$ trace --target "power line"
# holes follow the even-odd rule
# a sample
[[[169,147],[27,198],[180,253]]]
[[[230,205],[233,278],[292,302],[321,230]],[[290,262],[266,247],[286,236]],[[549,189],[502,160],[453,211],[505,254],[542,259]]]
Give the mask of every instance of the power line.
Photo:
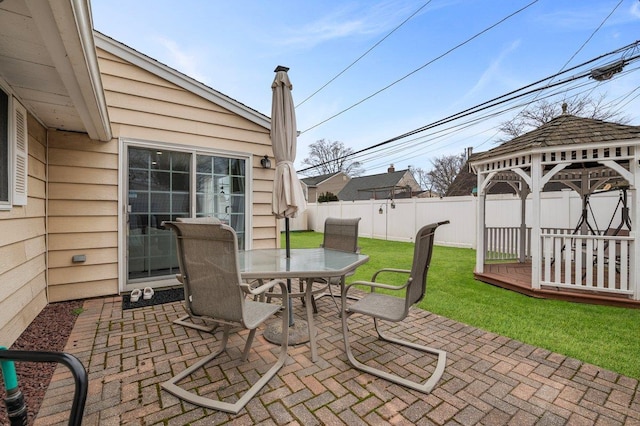
[[[433,0],[429,0],[397,26],[380,40],[354,61],[314,92],[294,107],[296,108],[299,107],[318,93],[339,77],[354,65],[358,62],[379,45],[407,22],[411,19],[430,3]]]
[[[603,20],[600,24],[592,33],[588,38],[574,54],[567,62],[567,64],[583,49],[608,20],[623,2],[623,0],[620,0],[618,3],[611,11]],[[597,86],[593,88],[594,91]]]
[[[474,126],[487,119],[496,117],[514,109],[519,108],[529,103],[527,100],[526,102],[504,108],[500,110],[482,115],[452,126],[442,130],[415,138],[411,140],[413,143],[409,145],[404,142],[400,144],[405,146],[394,145],[393,150],[388,150],[382,149],[374,156],[367,158],[367,161],[374,161],[380,158],[385,158],[385,163],[391,163],[414,157],[419,154],[423,155],[427,153],[435,151],[441,148],[433,146],[442,142],[444,138],[448,138],[465,129]],[[400,158],[389,159],[389,155],[403,151],[410,151],[410,154]],[[565,91],[563,87],[562,89],[544,96],[540,99],[556,96]],[[586,82],[574,86],[571,90],[584,86],[594,85],[594,82]],[[483,133],[491,129],[487,129],[477,133]],[[557,84],[563,85],[561,82]],[[634,99],[640,95],[639,93]],[[479,145],[483,145],[486,141]],[[421,148],[417,149],[418,145]]]
[[[378,154],[372,157],[368,157],[368,161],[372,161],[384,157],[386,162],[395,162],[414,157],[419,153],[424,154],[435,151],[440,148],[433,148],[434,143],[442,142],[442,138],[448,138],[465,129],[477,125],[481,122],[490,118],[494,118],[510,111],[528,104],[531,101],[525,101],[496,111],[487,113],[481,116],[472,118],[471,119],[435,132],[415,138],[410,140],[411,144],[406,141],[394,146],[392,151],[383,148],[378,151]],[[410,154],[399,159],[394,158],[392,161],[388,160],[390,154],[411,150]],[[566,91],[564,88],[553,93],[548,94],[540,98],[536,96],[536,99],[543,99],[555,96]],[[568,90],[574,90],[582,86],[592,85],[594,82],[586,82],[574,86]],[[478,134],[483,133],[492,129],[487,129],[477,133]],[[492,139],[498,131],[492,137],[486,140]],[[419,145],[420,149],[416,149]],[[486,143],[486,141],[479,145]],[[431,148],[427,150],[424,148]]]
[[[451,131],[445,136],[448,136],[463,129],[474,125],[489,118],[496,117],[514,109],[519,108],[530,103],[532,101],[525,101],[512,106],[510,106],[494,112],[490,112],[478,117],[471,118],[471,119],[438,131],[412,139],[411,141],[417,141],[409,145],[404,142],[398,145],[394,145],[393,151],[388,151],[382,154],[384,148],[379,151],[382,153],[375,157],[385,155],[388,161],[389,154],[411,149],[411,157],[415,156],[417,152],[422,152],[423,150],[416,151],[415,149],[419,144],[426,148],[432,145],[436,142],[425,145],[425,142],[429,142],[442,137],[440,136],[428,139],[423,139],[446,131]],[[561,82],[556,83],[552,86],[541,87],[534,90],[488,106],[478,111],[487,110],[503,104],[507,104],[515,100],[533,93],[534,92],[538,94],[543,90],[551,87],[562,86],[571,82],[566,80]],[[543,99],[556,96],[568,89],[560,88],[562,89],[548,94],[541,98],[536,95],[535,99]],[[586,82],[574,86],[568,90],[574,90],[582,86],[587,86],[593,84],[593,82]],[[576,81],[585,75],[577,77],[572,81]],[[432,149],[425,152],[431,152],[436,149]],[[470,112],[469,116],[476,112]]]
[[[620,0],[616,6],[612,10],[604,19],[600,24],[590,35],[583,43],[573,54],[565,63],[560,69],[559,72],[565,69],[568,65],[577,55],[589,42],[601,28],[611,16],[617,9],[624,0]],[[530,104],[527,104],[521,111],[512,118],[511,122],[515,121],[518,117],[524,113]],[[533,100],[537,99],[537,95],[535,96]],[[552,78],[549,83],[554,80]]]
[[[585,72],[581,75],[550,85],[544,86],[507,99],[507,97],[521,91],[532,87],[563,74],[584,66],[593,63],[613,54],[621,52],[638,45],[640,41],[636,42],[590,60],[559,73],[550,76],[482,103],[455,114],[449,116],[423,127],[396,137],[380,143],[368,148],[350,154],[349,156],[355,156],[361,152],[365,152],[370,150],[421,132],[430,128],[438,126],[486,109],[541,91],[551,87],[555,87],[589,75],[589,71]],[[633,60],[636,58],[631,58],[628,60]],[[497,102],[502,99],[504,100]]]
[[[302,131],[301,134],[302,134],[323,124],[352,109],[370,99],[383,92],[433,63],[444,57],[475,39],[514,16],[520,13],[539,1],[540,0],[535,0],[525,6],[514,12],[469,38],[446,51],[442,54],[431,60],[397,80],[359,101],[345,109]]]
[[[640,40],[628,45],[597,57],[558,73],[504,94],[457,113],[435,121],[431,123],[400,135],[333,160],[341,160],[350,157],[354,157],[362,153],[378,148],[436,127],[471,115],[526,96],[545,90],[562,85],[567,84],[582,78],[588,77],[592,74],[590,70],[584,71],[580,74],[565,79],[558,82],[539,87],[535,86],[566,73],[593,63],[609,56],[637,47],[640,43]],[[299,172],[304,172],[321,166],[332,161],[327,161],[299,170]],[[623,60],[626,65],[640,58],[640,55],[636,55]],[[531,89],[519,94],[526,89]]]

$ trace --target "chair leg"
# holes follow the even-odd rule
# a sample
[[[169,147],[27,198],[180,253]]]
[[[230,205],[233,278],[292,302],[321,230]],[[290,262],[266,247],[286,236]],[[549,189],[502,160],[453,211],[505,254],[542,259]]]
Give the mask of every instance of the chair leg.
[[[340,307],[337,302],[336,298],[342,298],[341,294],[333,294],[332,289],[332,284],[328,284],[328,292],[323,292],[325,293],[320,294],[314,298],[314,301],[326,296],[331,297],[336,307],[339,312],[339,316],[342,317],[342,311]],[[356,301],[361,299],[356,296],[351,295],[347,295],[346,298],[350,300],[354,300]],[[343,276],[340,283],[341,293],[344,288],[345,284],[345,277]]]
[[[231,326],[225,324],[223,338],[219,348],[216,352],[208,356],[169,380],[161,384],[162,388],[170,393],[183,400],[199,406],[235,414],[242,410],[245,406],[276,374],[285,363],[287,358],[289,317],[288,312],[288,306],[285,306],[284,314],[282,316],[282,325],[283,335],[279,357],[276,363],[248,390],[234,403],[229,403],[197,395],[180,388],[177,383],[192,374],[197,370],[201,368],[225,351]]]
[[[446,366],[446,352],[441,350],[421,345],[391,337],[381,332],[378,327],[377,321],[374,317],[374,324],[377,332],[380,338],[389,342],[418,350],[430,354],[437,355],[437,363],[434,371],[426,381],[421,383],[406,379],[382,370],[368,366],[358,361],[353,354],[349,342],[349,331],[347,321],[351,313],[345,310],[343,300],[342,323],[344,341],[347,358],[354,367],[360,370],[389,381],[424,393],[430,393],[442,376]]]
[[[319,295],[315,297],[314,301],[323,297],[328,296],[332,299],[336,308],[339,312],[341,312],[340,307],[336,299],[339,299],[341,296],[338,294],[333,294],[332,290],[332,286],[330,283],[328,286],[329,293],[326,292]],[[347,299],[354,300],[358,300],[360,299],[356,296],[352,296],[348,295]]]
[[[209,332],[213,332],[218,326],[218,324],[209,325],[193,323],[190,315],[187,314],[173,321],[173,323],[177,324],[202,331]]]
[[[331,287],[331,283],[328,286],[328,292],[324,292],[318,295],[313,298],[314,302],[314,303],[319,299],[326,296],[330,297],[334,302],[335,305],[339,312],[340,312],[340,308],[338,306],[336,299],[336,295],[333,295]]]
[[[247,360],[250,349],[255,335],[256,330],[255,328],[250,330],[245,346],[242,357],[242,361],[244,362]]]

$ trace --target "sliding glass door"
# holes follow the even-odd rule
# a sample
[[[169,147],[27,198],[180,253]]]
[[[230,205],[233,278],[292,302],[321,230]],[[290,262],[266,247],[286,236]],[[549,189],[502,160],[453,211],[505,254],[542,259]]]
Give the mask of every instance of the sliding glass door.
[[[245,160],[241,159],[228,158],[197,154],[196,187],[196,216],[215,216],[224,223],[233,227],[238,236],[239,249],[245,249],[245,205],[246,201],[245,190]]]
[[[239,247],[244,249],[246,236],[246,159],[229,157],[193,151],[183,151],[133,146],[127,146],[128,169],[127,190],[128,203],[127,212],[127,273],[128,283],[169,278],[179,272],[173,232],[163,228],[161,223],[181,217],[194,217],[215,216],[223,222],[232,226],[237,232]]]

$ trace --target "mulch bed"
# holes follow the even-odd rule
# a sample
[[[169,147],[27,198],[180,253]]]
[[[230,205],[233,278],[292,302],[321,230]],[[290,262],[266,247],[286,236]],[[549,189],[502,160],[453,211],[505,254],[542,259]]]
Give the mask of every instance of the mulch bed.
[[[65,302],[51,303],[44,308],[10,348],[14,350],[30,350],[62,352],[75,323],[77,316],[77,310],[81,309],[83,304],[82,300]],[[15,362],[19,385],[27,403],[29,424],[32,425],[37,414],[57,364],[53,363]],[[9,425],[4,402],[0,402],[3,406],[0,410],[0,425]],[[0,397],[4,399],[6,393],[3,384],[0,388]]]

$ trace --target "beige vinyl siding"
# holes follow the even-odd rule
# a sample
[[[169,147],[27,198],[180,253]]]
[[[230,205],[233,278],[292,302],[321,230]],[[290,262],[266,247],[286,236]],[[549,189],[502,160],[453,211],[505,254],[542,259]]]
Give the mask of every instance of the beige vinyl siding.
[[[33,150],[48,158],[47,168],[44,161],[29,163],[30,171],[34,176],[30,182],[30,193],[47,194],[48,268],[48,292],[50,302],[116,294],[119,290],[118,243],[118,197],[122,196],[118,183],[120,173],[119,138],[135,139],[242,153],[253,154],[252,173],[253,246],[257,248],[272,247],[279,243],[276,220],[271,212],[271,191],[274,171],[262,169],[259,161],[265,154],[273,156],[268,130],[213,103],[99,49],[99,60],[114,138],[108,143],[89,140],[88,135],[51,130],[47,149],[42,148]],[[31,200],[27,208],[44,215],[45,208],[44,199],[38,205]],[[73,255],[86,255],[86,262],[72,263]],[[45,170],[48,175],[48,183],[44,178]],[[42,181],[32,183],[33,179]]]
[[[90,140],[87,135],[50,130],[48,155],[49,159],[48,208],[48,276],[49,298],[50,302],[118,294],[118,237],[117,228],[118,184],[118,147],[116,139],[108,143]],[[86,262],[72,263],[73,255],[86,255]]]
[[[397,190],[404,189],[400,187],[405,187],[409,186],[413,192],[417,192],[421,191],[421,188],[413,176],[411,172],[406,172],[402,178],[401,178],[396,186]]]
[[[348,183],[349,179],[345,174],[340,174],[331,177],[317,186],[317,192],[316,196],[321,196],[321,194],[329,192],[337,196],[339,192],[343,189],[346,184]],[[312,199],[310,198],[309,202],[314,202],[318,199]]]
[[[276,219],[271,212],[271,191],[274,171],[261,168],[260,159],[265,155],[273,156],[268,129],[222,107],[202,98],[108,52],[98,49],[99,63],[114,137],[191,146],[249,154],[253,155],[252,171],[251,196],[253,203],[251,211],[253,247],[273,247],[279,244]]]
[[[1,344],[7,346],[11,345],[44,307],[47,303],[46,286],[45,237],[45,200],[44,191],[46,180],[46,130],[28,113],[28,201],[26,206],[14,207],[7,211],[0,211],[0,328]]]

